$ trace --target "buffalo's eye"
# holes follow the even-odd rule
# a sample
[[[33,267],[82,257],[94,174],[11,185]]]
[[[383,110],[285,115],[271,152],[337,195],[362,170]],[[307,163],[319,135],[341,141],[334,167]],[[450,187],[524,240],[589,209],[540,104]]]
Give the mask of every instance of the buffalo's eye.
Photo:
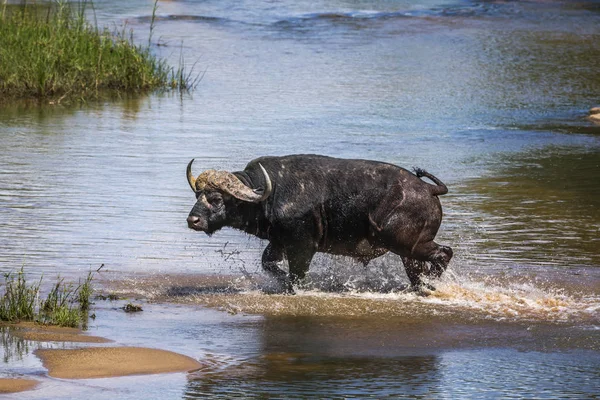
[[[214,207],[220,208],[223,204],[223,200],[221,196],[215,195],[217,196],[209,196],[207,197],[207,201]]]

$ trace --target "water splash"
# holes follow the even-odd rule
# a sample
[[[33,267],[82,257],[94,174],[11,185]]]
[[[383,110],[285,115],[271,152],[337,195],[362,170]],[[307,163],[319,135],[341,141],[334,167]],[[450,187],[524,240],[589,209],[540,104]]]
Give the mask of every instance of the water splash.
[[[433,292],[426,298],[419,300],[425,303],[458,309],[471,310],[488,319],[507,320],[532,320],[552,322],[600,321],[598,313],[600,309],[600,296],[580,293],[569,293],[563,288],[544,288],[533,282],[506,283],[498,279],[492,279],[487,281],[464,278],[459,281],[455,279],[446,279],[437,283],[437,290]]]
[[[425,320],[429,318],[458,321],[494,320],[498,321],[558,323],[572,323],[582,326],[600,326],[600,296],[594,293],[585,293],[554,287],[547,287],[533,280],[516,281],[497,277],[475,278],[450,272],[441,280],[432,282],[437,289],[424,296],[407,289],[406,285],[396,286],[396,290],[388,290],[386,285],[397,282],[386,280],[372,282],[372,286],[387,289],[383,290],[371,290],[356,279],[351,278],[342,283],[331,284],[331,276],[320,274],[312,275],[308,283],[297,289],[295,296],[264,294],[261,289],[267,282],[262,275],[238,277],[228,276],[176,275],[162,275],[124,279],[112,283],[113,290],[118,293],[141,296],[153,301],[160,301],[202,305],[219,309],[232,313],[289,316],[366,317],[401,317],[406,320]]]

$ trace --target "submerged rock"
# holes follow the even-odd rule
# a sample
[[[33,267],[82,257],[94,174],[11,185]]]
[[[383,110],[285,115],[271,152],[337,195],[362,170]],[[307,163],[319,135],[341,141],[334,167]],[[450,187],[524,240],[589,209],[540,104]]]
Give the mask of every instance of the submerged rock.
[[[122,308],[125,312],[129,313],[134,312],[139,312],[143,311],[143,310],[141,306],[130,303],[129,303],[122,307]]]

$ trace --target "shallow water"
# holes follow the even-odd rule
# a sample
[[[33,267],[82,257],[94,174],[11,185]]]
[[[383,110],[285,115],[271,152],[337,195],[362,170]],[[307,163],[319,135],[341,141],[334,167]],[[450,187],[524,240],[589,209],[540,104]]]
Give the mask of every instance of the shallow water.
[[[96,304],[97,319],[88,329],[91,334],[111,337],[116,342],[101,346],[126,345],[158,347],[186,354],[202,361],[203,367],[195,373],[85,380],[60,380],[46,377],[41,362],[32,354],[36,348],[62,348],[62,344],[40,344],[12,338],[12,343],[3,342],[4,359],[10,364],[9,376],[25,375],[42,381],[38,389],[24,394],[18,398],[54,398],[58,395],[87,396],[94,398],[127,398],[266,397],[304,397],[321,396],[340,398],[373,396],[380,397],[478,397],[485,393],[489,397],[589,398],[597,394],[599,336],[597,328],[540,320],[504,321],[480,319],[455,319],[452,313],[355,315],[351,316],[337,315],[253,315],[233,314],[200,307],[192,303],[184,305],[141,303],[145,311],[135,314],[125,314],[117,310],[126,301],[100,302]],[[323,295],[301,294],[296,297],[272,296],[271,302],[301,302],[305,306],[323,301]],[[410,309],[418,308],[416,299],[398,300]],[[328,303],[343,304],[336,296],[325,296]],[[380,300],[369,302],[376,309]]]
[[[101,301],[92,329],[123,344],[163,347],[202,359],[218,354],[210,369],[189,379],[180,375],[78,383],[50,380],[29,396],[42,398],[54,388],[85,389],[90,396],[149,397],[156,389],[173,398],[236,394],[349,397],[404,395],[408,397],[457,397],[485,392],[488,397],[588,397],[597,391],[600,320],[600,203],[600,128],[584,118],[599,97],[600,9],[594,1],[401,1],[191,2],[160,2],[152,39],[153,49],[176,65],[180,55],[204,77],[192,95],[158,95],[74,107],[12,105],[0,108],[0,273],[23,267],[30,278],[62,276],[77,279],[105,264],[99,277],[106,290],[128,293],[158,302],[141,316],[126,316]],[[264,296],[259,261],[264,242],[227,229],[210,238],[187,229],[185,219],[194,201],[184,176],[185,163],[195,157],[198,171],[209,168],[238,170],[256,156],[312,152],[350,158],[370,158],[429,170],[449,185],[450,193],[442,198],[445,216],[438,240],[454,248],[456,257],[437,291],[425,299],[402,291],[408,282],[396,256],[384,256],[365,269],[347,258],[316,257],[309,278],[296,297]],[[126,24],[141,43],[147,42],[152,10],[150,1],[104,1],[94,5],[99,24]],[[10,358],[1,374],[44,373],[31,355],[32,370]]]

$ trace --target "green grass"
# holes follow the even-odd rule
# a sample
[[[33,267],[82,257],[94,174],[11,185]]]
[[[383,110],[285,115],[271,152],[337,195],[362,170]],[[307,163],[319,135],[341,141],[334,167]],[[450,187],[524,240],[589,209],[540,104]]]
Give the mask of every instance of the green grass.
[[[85,280],[76,286],[71,283],[65,283],[64,279],[58,278],[45,298],[40,298],[40,289],[42,280],[32,284],[27,284],[23,268],[15,274],[11,273],[4,274],[5,281],[3,295],[0,291],[0,322],[9,322],[34,321],[42,324],[75,327],[85,326],[90,305],[90,297],[93,293],[92,282],[93,277],[91,271]]]
[[[78,294],[78,300],[81,311],[88,311],[90,306],[90,299],[93,292],[93,288],[91,284],[93,277],[92,272],[89,272],[87,277],[83,283],[80,283]]]
[[[36,284],[28,285],[22,269],[16,276],[10,273],[4,274],[5,282],[5,293],[0,299],[0,321],[14,322],[23,320],[28,321],[33,320],[36,315],[35,310],[41,281]]]
[[[106,28],[101,29],[88,22],[85,15],[87,7],[93,10],[93,3],[82,0],[75,4],[64,1],[56,1],[39,6],[25,3],[19,6],[7,6],[6,0],[0,0],[0,88],[0,99],[31,98],[59,102],[63,100],[99,98],[122,94],[146,93],[151,91],[172,89],[187,90],[193,87],[197,82],[181,63],[178,69],[170,68],[165,61],[154,56],[149,48],[154,23],[152,21],[148,47],[136,45],[133,40],[133,34],[124,28],[119,32],[111,32]],[[156,1],[153,10],[155,15],[158,2]]]

